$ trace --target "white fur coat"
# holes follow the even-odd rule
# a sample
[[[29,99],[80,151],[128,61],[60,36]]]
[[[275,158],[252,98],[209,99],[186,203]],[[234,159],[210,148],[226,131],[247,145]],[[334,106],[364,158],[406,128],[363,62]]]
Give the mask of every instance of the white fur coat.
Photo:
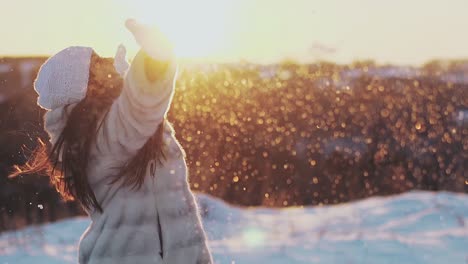
[[[153,83],[146,79],[144,68],[144,52],[139,52],[133,61],[125,77],[125,83],[122,93],[111,107],[98,133],[95,146],[91,151],[91,158],[88,170],[88,179],[98,201],[103,209],[103,213],[96,211],[89,212],[92,222],[81,238],[79,248],[79,263],[100,264],[115,264],[119,263],[144,264],[156,263],[175,264],[206,264],[213,263],[207,244],[194,197],[189,188],[187,180],[187,170],[184,151],[176,139],[171,125],[164,118],[168,110],[173,94],[175,66],[171,67],[164,79]],[[110,176],[117,173],[117,168],[134,156],[137,152],[154,133],[161,122],[165,122],[164,140],[166,147],[166,159],[161,166],[152,160],[147,166],[147,174],[143,186],[137,191],[128,188],[118,188],[119,184],[109,185]],[[53,139],[53,133],[61,130],[57,127],[65,117],[65,110],[61,107],[46,114],[46,129]]]

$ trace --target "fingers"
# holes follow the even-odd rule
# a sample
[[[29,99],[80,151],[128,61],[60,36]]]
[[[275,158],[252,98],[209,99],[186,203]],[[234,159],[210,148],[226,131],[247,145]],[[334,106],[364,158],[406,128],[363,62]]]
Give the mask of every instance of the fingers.
[[[134,38],[139,45],[143,47],[148,40],[151,36],[151,31],[149,27],[149,26],[139,23],[137,20],[133,19],[128,19],[125,23],[126,28],[131,32]]]
[[[136,41],[145,52],[153,58],[157,58],[163,60],[167,60],[173,57],[173,49],[172,45],[165,35],[155,26],[150,26],[140,23],[134,19],[128,19],[125,23],[126,28],[132,33]]]
[[[132,33],[135,39],[140,45],[142,44],[141,42],[148,34],[148,26],[144,25],[140,23],[136,20],[134,19],[128,19],[125,23],[126,28]]]
[[[126,28],[130,31],[132,32],[137,30],[138,26],[138,22],[134,19],[127,19],[125,23]]]
[[[144,24],[141,23],[134,19],[127,19],[125,23],[126,28],[136,36],[138,36],[142,34],[146,35],[150,34],[151,35],[160,34],[160,30],[155,26],[151,26]]]

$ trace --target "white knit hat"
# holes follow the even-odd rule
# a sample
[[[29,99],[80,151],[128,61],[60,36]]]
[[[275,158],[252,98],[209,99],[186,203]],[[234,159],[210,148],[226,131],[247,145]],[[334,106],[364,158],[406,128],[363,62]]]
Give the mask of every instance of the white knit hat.
[[[38,94],[38,105],[47,110],[45,117],[45,128],[50,137],[50,142],[54,145],[66,124],[68,114],[74,108],[73,104],[80,102],[86,95],[88,85],[89,71],[93,49],[86,47],[74,47],[66,48],[47,60],[41,67],[33,86]],[[123,77],[129,67],[126,57],[126,50],[124,46],[120,45],[117,51],[114,62],[114,66],[119,74]],[[68,108],[63,106],[72,105]]]
[[[47,110],[52,110],[70,104],[76,103],[85,98],[88,84],[90,63],[93,52],[92,48],[75,46],[66,48],[50,58],[41,66],[34,84],[34,88],[38,94],[38,105]]]
[[[47,110],[51,110],[71,104],[77,103],[85,98],[88,85],[91,57],[93,53],[93,49],[89,47],[72,46],[61,51],[47,60],[41,67],[33,86],[38,94],[38,105]],[[120,75],[124,75],[129,66],[125,57],[127,49],[121,44],[118,48],[114,63],[114,66]]]

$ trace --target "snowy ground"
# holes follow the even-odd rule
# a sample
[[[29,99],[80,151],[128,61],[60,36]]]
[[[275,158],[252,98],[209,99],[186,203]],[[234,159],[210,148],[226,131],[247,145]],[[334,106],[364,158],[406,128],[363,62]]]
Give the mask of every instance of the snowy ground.
[[[204,224],[210,239],[210,245],[217,263],[266,263],[270,264],[321,263],[367,263],[371,264],[402,263],[417,264],[421,263],[464,264],[468,263],[468,195],[460,194],[420,192],[413,192],[402,195],[384,198],[373,198],[349,204],[316,208],[300,208],[276,210],[266,209],[242,209],[229,206],[218,200],[203,195],[199,196],[200,206],[209,211],[204,217]],[[89,223],[87,218],[75,218],[46,225],[27,228],[20,231],[0,234],[0,264],[45,263],[76,263],[77,243],[81,234]]]

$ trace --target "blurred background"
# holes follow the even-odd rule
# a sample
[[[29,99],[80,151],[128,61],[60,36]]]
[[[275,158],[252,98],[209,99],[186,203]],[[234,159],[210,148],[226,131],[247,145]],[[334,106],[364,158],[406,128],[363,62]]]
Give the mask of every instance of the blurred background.
[[[34,175],[7,179],[14,165],[24,163],[36,145],[38,139],[49,140],[43,130],[43,110],[36,105],[37,96],[32,87],[37,70],[47,57],[70,45],[86,45],[94,47],[101,56],[111,56],[119,43],[128,45],[130,61],[137,48],[123,26],[125,18],[133,17],[158,26],[169,35],[179,54],[181,70],[169,116],[187,156],[192,190],[214,196],[234,205],[270,207],[274,208],[339,204],[369,197],[397,194],[413,190],[444,191],[466,194],[468,190],[468,35],[467,2],[454,0],[406,1],[345,1],[245,1],[115,1],[0,0],[2,8],[0,19],[0,155],[0,232],[83,214],[78,204],[63,202],[44,176]],[[458,218],[460,226],[466,228],[466,215]]]
[[[468,68],[466,63],[434,61],[418,68],[377,65],[368,61],[344,65],[329,63],[298,64],[287,62],[271,65],[260,65],[247,63],[227,64],[209,64],[185,66],[177,82],[176,94],[169,114],[169,120],[174,124],[177,136],[187,153],[192,189],[219,197],[233,204],[255,206],[261,205],[279,207],[288,206],[334,204],[376,195],[394,194],[414,189],[468,192],[468,136]],[[36,175],[7,179],[15,164],[24,163],[40,138],[47,142],[48,137],[43,130],[43,110],[36,105],[37,96],[32,87],[33,78],[44,58],[2,58],[0,69],[1,84],[0,179],[0,228],[5,229],[16,228],[28,224],[54,220],[81,213],[77,205],[63,203],[53,188],[49,186],[47,177]]]

